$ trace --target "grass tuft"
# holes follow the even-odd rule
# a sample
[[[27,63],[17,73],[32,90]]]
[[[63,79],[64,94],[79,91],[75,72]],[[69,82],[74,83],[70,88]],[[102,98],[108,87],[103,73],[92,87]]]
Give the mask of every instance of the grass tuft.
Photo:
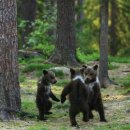
[[[109,64],[108,65],[108,69],[111,70],[118,69],[119,67],[119,66],[111,63]]]
[[[127,76],[121,79],[121,84],[125,87],[130,87],[130,74],[127,75]]]

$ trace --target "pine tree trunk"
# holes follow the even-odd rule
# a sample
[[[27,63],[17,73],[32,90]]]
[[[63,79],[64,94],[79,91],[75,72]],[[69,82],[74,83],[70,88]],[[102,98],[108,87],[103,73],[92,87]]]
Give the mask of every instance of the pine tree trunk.
[[[0,118],[1,120],[5,120],[14,119],[15,117],[15,113],[12,113],[11,109],[15,111],[15,110],[19,112],[21,103],[20,96],[20,90],[18,78],[18,53],[17,49],[18,47],[17,38],[17,34],[16,15],[16,0],[10,0],[12,1],[6,0],[2,0],[0,3],[0,11],[2,15],[0,15]]]
[[[84,14],[83,10],[84,0],[77,0],[77,5],[79,9],[77,13],[77,22],[79,25],[79,30],[81,33],[83,29],[82,22],[84,18]]]
[[[118,13],[117,15],[118,11],[117,2],[116,0],[110,0],[111,4],[111,20],[110,35],[110,40],[111,38],[110,43],[110,52],[112,56],[115,56],[117,53],[118,48],[118,44],[117,41],[118,43],[117,38],[118,38],[117,33],[117,27],[116,27],[118,20]]]
[[[22,46],[26,46],[25,47],[27,46],[27,41],[26,40],[27,36],[31,33],[29,32],[32,32],[33,29],[32,22],[34,22],[36,15],[36,0],[21,0],[20,5],[21,9],[20,7],[20,17],[23,18],[21,19],[26,21],[26,25],[22,32],[21,37]]]
[[[75,0],[57,0],[57,39],[55,52],[49,60],[50,61],[59,64],[64,65],[68,65],[75,66],[79,65],[76,59],[76,48],[75,31],[75,8],[74,10],[75,4]]]
[[[102,87],[106,87],[109,82],[108,69],[108,0],[99,0],[101,1],[100,14],[100,25],[101,23],[100,27],[101,25],[100,30],[100,63],[99,76],[101,84]]]

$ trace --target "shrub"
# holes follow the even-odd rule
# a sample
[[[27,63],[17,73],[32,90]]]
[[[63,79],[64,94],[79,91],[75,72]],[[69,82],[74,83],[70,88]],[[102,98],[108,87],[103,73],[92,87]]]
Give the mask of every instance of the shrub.
[[[82,50],[78,49],[77,52],[77,56],[80,61],[81,62],[86,63],[90,61],[95,61],[99,60],[99,55],[100,54],[96,53],[85,55],[86,54],[80,51]]]
[[[54,66],[51,64],[43,64],[31,63],[33,64],[28,64],[23,70],[24,73],[31,72],[35,70],[36,71],[42,70],[41,71],[44,69],[48,69]]]

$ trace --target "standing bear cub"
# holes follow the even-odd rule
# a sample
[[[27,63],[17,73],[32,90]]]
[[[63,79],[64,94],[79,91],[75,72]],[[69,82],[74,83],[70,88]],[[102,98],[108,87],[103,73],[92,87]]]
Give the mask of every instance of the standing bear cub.
[[[96,110],[99,114],[100,118],[100,121],[105,122],[106,122],[104,111],[104,109],[102,99],[100,88],[100,84],[97,74],[98,65],[94,65],[93,67],[88,67],[90,66],[83,65],[83,68],[85,68],[84,73],[84,77],[86,78],[84,78],[87,89],[88,87],[89,93],[89,118],[92,119],[93,117],[92,110]]]
[[[83,70],[78,70],[70,69],[71,75],[71,80],[69,84],[65,86],[62,92],[61,97],[61,103],[64,103],[66,99],[66,96],[69,95],[69,99],[70,105],[69,111],[70,121],[72,126],[77,126],[76,117],[76,115],[80,112],[84,113],[83,114],[83,121],[87,122],[89,119],[89,109],[87,101],[88,103],[88,92],[86,91],[85,84],[83,77]]]
[[[37,88],[36,103],[37,107],[39,111],[39,119],[42,120],[46,120],[44,116],[46,114],[50,114],[52,113],[48,111],[50,110],[52,106],[52,102],[49,99],[50,97],[55,101],[59,102],[60,100],[56,98],[56,97],[51,90],[51,84],[55,84],[57,81],[55,77],[55,74],[51,71],[43,70],[43,75],[40,80],[39,80],[37,84],[38,88]]]

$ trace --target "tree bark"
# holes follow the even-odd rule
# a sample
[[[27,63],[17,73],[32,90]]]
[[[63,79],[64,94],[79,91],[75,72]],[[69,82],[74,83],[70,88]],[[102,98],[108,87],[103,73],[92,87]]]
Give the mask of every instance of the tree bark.
[[[18,111],[20,110],[21,105],[20,94],[20,90],[18,78],[18,51],[17,34],[16,15],[16,0],[10,0],[12,1],[6,0],[2,0],[0,3],[0,14],[1,12],[0,19],[0,106],[0,118],[1,120],[5,120],[14,119],[16,114],[11,111],[8,111],[11,109]]]
[[[26,25],[24,29],[23,30],[22,34],[21,35],[21,41],[23,46],[27,46],[26,39],[29,33],[32,32],[33,29],[32,22],[34,22],[36,15],[36,0],[21,0],[20,5],[21,9],[20,7],[20,17],[23,18],[21,19],[26,21]]]
[[[79,65],[76,59],[76,48],[75,31],[75,8],[74,10],[75,4],[75,0],[57,0],[57,39],[55,51],[51,58],[50,57],[49,61],[59,64],[64,65],[76,66]]]
[[[107,87],[108,82],[109,84],[108,68],[108,0],[100,0],[100,5],[101,3],[100,10],[100,25],[101,23],[100,28],[100,61],[99,76],[100,80],[102,88],[103,87]]]
[[[111,20],[110,35],[110,53],[113,57],[114,56],[117,54],[118,48],[118,44],[117,41],[118,43],[117,38],[118,38],[117,33],[117,25],[116,27],[118,20],[118,10],[117,1],[115,0],[110,0],[111,6]]]
[[[77,5],[79,9],[78,8],[77,17],[77,23],[79,24],[79,28],[78,28],[81,33],[83,29],[82,22],[84,18],[84,14],[83,10],[84,0],[77,0]]]

